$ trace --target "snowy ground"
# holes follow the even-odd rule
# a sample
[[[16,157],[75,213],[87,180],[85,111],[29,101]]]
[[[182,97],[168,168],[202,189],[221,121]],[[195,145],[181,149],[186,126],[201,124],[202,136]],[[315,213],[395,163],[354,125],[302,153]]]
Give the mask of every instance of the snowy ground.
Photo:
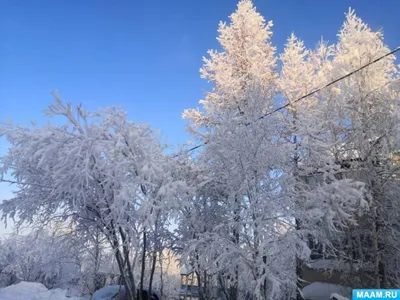
[[[86,300],[89,298],[71,297],[66,296],[67,290],[57,289],[48,290],[43,284],[23,281],[15,285],[13,285],[0,289],[0,299],[3,300]]]
[[[3,288],[0,289],[0,299],[3,300],[88,300],[88,298],[76,297],[67,297],[67,290],[57,289],[48,290],[43,284],[30,282],[20,282],[20,283]],[[304,296],[309,300],[329,300],[332,294],[336,293],[342,296],[348,297],[348,299],[351,299],[351,289],[349,288],[332,284],[315,282],[309,285],[303,289]],[[99,300],[109,299],[110,295],[118,294],[120,286],[110,286],[94,294],[94,299]]]
[[[333,294],[337,294],[349,298],[347,299],[351,299],[351,293],[352,289],[350,288],[328,283],[315,282],[303,288],[303,293],[306,299],[311,300],[327,300],[331,299],[331,295]]]
[[[118,285],[111,285],[106,287],[105,287],[97,291],[93,294],[93,300],[110,300],[115,295],[125,295],[125,289],[122,287]]]

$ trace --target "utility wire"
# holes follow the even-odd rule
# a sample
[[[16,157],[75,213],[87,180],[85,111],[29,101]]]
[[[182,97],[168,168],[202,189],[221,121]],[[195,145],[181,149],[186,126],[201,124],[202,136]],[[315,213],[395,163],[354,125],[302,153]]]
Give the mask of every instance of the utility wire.
[[[289,102],[273,110],[258,118],[258,120],[261,120],[268,116],[281,110],[310,96],[344,79],[349,77],[363,69],[395,53],[400,50],[400,46],[388,53],[378,58],[359,68],[323,86],[319,88],[318,88],[311,92],[291,102]],[[250,123],[245,124],[249,126]]]
[[[365,68],[371,65],[376,63],[381,60],[395,53],[400,50],[400,46],[386,54],[364,65],[357,69],[352,71],[345,75],[341,77],[336,79],[329,83],[319,88],[318,88],[311,92],[291,102],[289,102],[263,115],[256,120],[257,121],[261,120],[285,108],[306,98],[313,95],[322,90],[338,82],[351,76]],[[186,151],[187,153],[195,150],[207,144],[207,142],[204,143],[191,148]],[[247,126],[251,124],[253,122],[251,122],[244,124]],[[175,157],[179,156],[179,154],[178,154],[173,157]]]
[[[207,142],[205,142],[205,143],[197,145],[185,151],[187,153],[188,153],[197,149],[207,144]],[[174,158],[178,157],[180,154],[180,153],[176,154],[172,157]]]

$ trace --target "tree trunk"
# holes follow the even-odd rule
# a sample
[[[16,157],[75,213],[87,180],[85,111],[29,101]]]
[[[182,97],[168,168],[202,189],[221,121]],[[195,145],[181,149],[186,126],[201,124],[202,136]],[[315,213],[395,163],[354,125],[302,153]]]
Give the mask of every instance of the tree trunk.
[[[116,258],[117,262],[121,275],[126,291],[127,300],[136,300],[136,296],[129,284],[124,271],[124,264],[123,259],[121,253],[119,248],[115,249],[116,253]]]
[[[381,236],[383,234],[380,227],[380,223],[382,220],[382,215],[381,210],[383,205],[382,200],[383,202],[379,188],[381,187],[379,178],[375,178],[374,180],[371,180],[371,186],[373,198],[375,205],[372,216],[373,220],[372,232],[374,260],[374,267],[375,287],[376,289],[385,288],[381,285],[385,279],[385,268],[384,270],[381,254],[383,251],[384,245],[380,241],[385,238]]]
[[[239,201],[238,196],[235,196],[234,220],[233,238],[233,242],[237,245],[238,248],[240,240],[239,226],[239,222],[240,218],[239,213]],[[229,300],[238,300],[238,289],[239,273],[239,269],[237,263],[234,267],[234,277],[231,281],[230,292],[229,291],[230,296]]]
[[[225,300],[229,300],[230,299],[229,296],[229,291],[228,291],[226,286],[223,282],[223,280],[220,274],[218,274],[218,281],[224,295],[225,299]]]
[[[379,271],[380,259],[378,245],[378,235],[376,225],[376,218],[373,223],[372,230],[373,247],[374,259],[374,270],[375,284],[374,288],[376,289],[380,289],[380,280]]]
[[[203,283],[202,284],[202,279],[200,273],[201,272],[194,271],[194,274],[196,274],[198,287],[199,287],[199,300],[204,300],[204,293],[202,285]]]
[[[163,289],[164,285],[163,278],[163,256],[162,251],[160,251],[158,257],[159,257],[160,271],[160,295],[162,300],[164,297],[164,293]]]
[[[201,276],[200,269],[199,256],[196,248],[196,257],[197,267],[197,271],[194,271],[197,277],[197,282],[199,289],[199,300],[204,300],[204,289],[203,289]]]
[[[141,275],[141,279],[139,293],[139,300],[142,300],[143,291],[144,287],[144,282],[145,264],[146,259],[147,235],[145,230],[143,233],[143,249],[142,258]]]
[[[115,254],[117,262],[123,282],[126,290],[126,294],[127,300],[136,300],[136,294],[132,286],[131,287],[132,282],[129,282],[128,278],[126,277],[126,273],[125,268],[127,264],[129,269],[130,269],[129,259],[130,258],[125,256],[125,261],[121,253],[120,249],[120,245],[118,240],[117,233],[115,227],[112,222],[110,230],[112,237],[111,236],[111,241],[112,247],[115,252]]]
[[[152,290],[152,286],[153,280],[156,264],[157,258],[157,253],[155,249],[153,252],[152,263],[150,276],[149,283],[149,296],[151,297]]]
[[[267,298],[267,280],[265,277],[264,280],[262,292],[262,296],[264,300],[268,299]],[[266,255],[263,255],[263,263],[264,265],[263,276],[265,276],[266,270],[266,265],[267,259]]]
[[[119,231],[122,239],[123,245],[123,255],[124,253],[126,272],[127,272],[130,283],[130,288],[136,296],[136,289],[135,282],[134,278],[131,264],[129,255],[130,253],[128,239],[125,233],[121,227],[119,227]]]
[[[99,272],[100,254],[99,238],[99,234],[100,233],[96,232],[94,241],[95,245],[94,262],[94,267],[93,288],[94,288],[93,292],[94,292],[100,288],[101,288],[99,280]]]
[[[296,135],[294,135],[293,140],[295,147],[293,161],[293,174],[295,182],[295,190],[298,194],[295,194],[296,210],[298,210],[300,205],[300,200],[298,192],[300,191],[300,185],[299,170],[298,166],[299,162],[299,156],[298,151],[299,146],[298,139]],[[297,287],[296,292],[296,300],[304,300],[302,293],[302,289],[303,267],[303,263],[299,257],[298,253],[301,249],[296,249],[296,255],[295,259],[296,265],[296,283]],[[301,221],[296,216],[295,222],[297,238],[300,239],[300,235],[299,233],[301,229]],[[293,120],[294,130],[296,130],[296,126],[297,114],[296,110],[294,109],[293,113],[294,122]]]
[[[300,260],[297,254],[296,256],[296,273],[297,285],[296,296],[296,300],[304,300],[304,298],[302,295],[301,291],[302,287],[303,269],[303,264],[301,260],[301,258]],[[301,228],[301,225],[299,220],[297,219],[295,220],[296,224],[296,229],[298,232]]]
[[[159,239],[159,233],[158,235],[159,230],[158,223],[160,215],[160,211],[158,211],[156,215],[155,227],[154,236],[154,246],[153,253],[151,270],[149,282],[149,296],[151,299],[152,286],[157,259],[157,250],[162,248],[162,246],[160,246]],[[153,212],[153,207],[151,210],[151,215]]]
[[[208,295],[211,293],[209,293],[207,289],[208,289],[208,278],[207,273],[205,270],[203,273],[204,281],[203,279],[204,285],[203,283],[204,289],[204,297],[210,296]]]

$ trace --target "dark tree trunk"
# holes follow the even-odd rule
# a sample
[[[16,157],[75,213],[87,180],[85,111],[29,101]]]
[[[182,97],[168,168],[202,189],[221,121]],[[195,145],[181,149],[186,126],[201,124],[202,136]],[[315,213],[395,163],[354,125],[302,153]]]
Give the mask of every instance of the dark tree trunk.
[[[267,300],[267,279],[265,278],[264,280],[262,292],[263,299]],[[266,265],[267,259],[266,255],[263,255],[263,258],[262,258],[264,266],[263,275],[265,275],[266,271]]]
[[[126,277],[124,267],[124,262],[119,248],[117,248],[116,250],[115,248],[116,254],[116,258],[117,262],[120,272],[122,279],[124,285],[126,290],[126,294],[127,300],[136,300],[135,294],[132,290],[132,288],[131,288],[127,278]]]
[[[229,292],[226,287],[226,286],[223,282],[221,275],[218,275],[218,281],[224,295],[226,300],[227,300],[231,299],[229,297]]]
[[[149,282],[149,296],[151,296],[152,290],[152,286],[154,274],[156,265],[157,257],[157,253],[154,249],[153,253],[152,262],[150,277]]]
[[[141,275],[141,279],[139,293],[139,300],[143,300],[142,298],[144,286],[144,279],[145,267],[146,255],[147,239],[147,235],[145,231],[143,233],[143,251],[142,258]]]
[[[130,261],[129,254],[130,254],[128,241],[125,233],[121,227],[119,227],[119,231],[122,239],[123,245],[123,255],[124,253],[126,271],[130,282],[130,288],[133,292],[133,294],[136,294],[136,289],[135,282],[133,274],[132,267]]]
[[[240,240],[239,225],[240,217],[239,213],[240,213],[238,196],[235,196],[234,218],[233,240],[233,242],[237,245],[239,245]],[[230,300],[238,300],[238,289],[239,273],[239,269],[237,263],[234,267],[234,276],[231,280],[231,285],[229,290]]]
[[[197,277],[197,281],[199,289],[199,300],[204,300],[204,293],[202,285],[202,280],[200,274],[201,273],[196,271],[193,273],[195,273]]]
[[[301,281],[303,277],[303,265],[301,260],[299,259],[297,253],[296,255],[296,273],[297,283],[296,300],[304,300],[304,298],[302,295],[301,291],[302,287],[302,283]],[[296,230],[298,230],[298,232],[301,228],[300,222],[297,218],[296,221]]]
[[[205,270],[203,273],[204,280],[203,278],[204,285],[203,283],[204,289],[204,297],[210,296],[209,295],[209,293],[207,289],[208,289],[208,281],[207,283],[208,279],[207,273]]]
[[[160,294],[162,300],[164,297],[164,289],[163,272],[163,255],[161,250],[158,255],[159,259],[160,269]]]
[[[130,270],[131,271],[129,259],[129,255],[127,258],[124,248],[124,251],[125,261],[120,249],[120,244],[118,240],[117,233],[117,232],[113,223],[112,221],[109,231],[111,234],[110,242],[115,253],[116,258],[119,270],[126,290],[126,294],[127,300],[136,300],[136,294],[132,286],[133,282],[130,282],[126,275],[126,265],[128,265],[128,270]],[[124,238],[123,234],[122,236],[121,235],[122,239]],[[123,245],[123,248],[127,246]],[[120,232],[121,234],[121,229]]]

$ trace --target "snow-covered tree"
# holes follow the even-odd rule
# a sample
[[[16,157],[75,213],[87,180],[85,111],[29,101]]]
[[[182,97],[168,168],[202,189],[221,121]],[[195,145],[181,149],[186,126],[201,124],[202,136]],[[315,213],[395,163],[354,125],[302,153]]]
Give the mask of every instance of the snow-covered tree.
[[[260,116],[268,110],[272,104],[270,100],[274,93],[273,84],[276,74],[275,70],[276,66],[275,49],[271,42],[272,32],[272,21],[266,22],[263,16],[258,13],[250,0],[243,0],[238,3],[237,11],[231,15],[229,24],[219,22],[218,39],[223,51],[208,50],[209,58],[203,58],[204,64],[200,71],[201,77],[213,83],[213,90],[207,93],[205,99],[200,101],[205,113],[195,109],[184,110],[183,117],[192,121],[193,126],[214,126],[220,123],[222,118],[228,117],[219,114],[229,114],[230,117],[245,116],[249,118],[257,116],[249,114],[249,111],[259,110],[258,115]],[[246,94],[257,88],[258,99],[250,99]],[[194,130],[195,135],[199,132]]]
[[[47,112],[50,116],[60,116],[65,118],[66,122],[61,128],[50,124],[40,128],[29,128],[7,124],[0,128],[0,136],[6,136],[10,144],[9,152],[1,158],[0,167],[2,175],[9,171],[15,179],[18,190],[13,198],[2,203],[1,208],[4,217],[18,217],[21,222],[32,222],[38,219],[51,219],[58,215],[63,220],[70,218],[79,226],[84,223],[87,228],[96,228],[103,233],[113,250],[130,299],[136,299],[136,286],[132,269],[131,251],[138,248],[140,235],[144,234],[153,225],[157,211],[170,209],[175,206],[178,193],[185,191],[186,187],[183,181],[174,179],[172,168],[173,162],[163,154],[164,146],[159,143],[151,129],[146,125],[137,125],[126,119],[126,112],[111,108],[88,114],[80,105],[76,110],[56,97],[55,103],[50,106]]]
[[[37,282],[44,284],[47,288],[64,287],[73,284],[75,279],[79,278],[81,269],[82,247],[73,239],[67,239],[58,233],[45,230],[31,232],[25,235],[18,235],[12,236],[4,240],[0,251],[0,255],[3,259],[4,264],[1,273],[13,275],[18,280]]]
[[[295,201],[294,212],[297,232],[301,237],[303,241],[309,241],[307,247],[316,244],[325,251],[324,256],[337,257],[343,250],[343,239],[349,227],[358,227],[358,215],[365,214],[369,207],[366,196],[366,187],[364,182],[355,176],[349,175],[346,169],[347,158],[341,157],[340,150],[346,142],[346,119],[342,118],[343,107],[339,105],[340,89],[336,86],[321,90],[305,98],[300,98],[324,86],[332,81],[356,69],[356,66],[339,75],[335,72],[338,50],[322,41],[314,51],[307,50],[301,42],[293,34],[289,39],[284,52],[281,56],[283,65],[279,81],[281,91],[289,105],[287,110],[283,111],[282,115],[286,124],[286,134],[293,146],[292,162],[295,192],[294,197]],[[301,266],[303,262],[298,256],[296,265],[298,281],[302,277]],[[298,291],[297,298],[303,298]],[[303,256],[306,263],[308,258]]]
[[[280,91],[290,105],[282,114],[286,126],[282,132],[294,146],[293,162],[296,192],[295,196],[303,205],[297,205],[295,209],[300,231],[310,239],[317,241],[325,250],[325,255],[333,256],[350,264],[350,278],[355,279],[365,278],[366,274],[356,270],[362,267],[367,267],[374,256],[376,286],[389,286],[390,275],[393,283],[398,273],[388,266],[395,265],[395,245],[391,245],[396,239],[397,226],[394,220],[399,213],[394,209],[387,210],[387,204],[395,208],[393,194],[399,187],[393,176],[398,170],[392,163],[392,159],[398,148],[398,71],[395,66],[393,56],[388,57],[300,101],[296,100],[340,77],[345,75],[390,52],[382,41],[382,34],[372,30],[351,11],[346,16],[346,20],[339,34],[339,40],[337,46],[331,46],[321,43],[315,51],[309,51],[293,34],[289,39],[284,52],[281,56],[282,70],[279,80]],[[353,284],[359,287],[360,281],[353,280]],[[388,260],[383,263],[385,254]],[[377,226],[382,234],[378,234]],[[325,210],[327,214],[320,214]]]
[[[194,206],[190,212],[192,229],[192,240],[188,247],[193,258],[200,257],[198,265],[202,266],[211,274],[216,273],[220,285],[227,287],[223,294],[226,299],[245,298],[250,295],[262,300],[277,297],[283,291],[282,285],[289,285],[289,269],[279,266],[280,247],[285,247],[286,241],[281,239],[284,220],[281,216],[286,216],[289,203],[280,183],[286,175],[279,170],[289,148],[278,139],[277,125],[280,121],[274,117],[262,119],[263,115],[274,107],[274,101],[277,74],[276,67],[275,48],[271,45],[272,22],[265,22],[264,18],[257,12],[251,1],[240,1],[236,12],[230,16],[230,24],[220,23],[218,40],[223,51],[209,51],[210,58],[204,59],[204,65],[201,71],[202,76],[213,83],[213,90],[206,95],[206,99],[201,101],[204,111],[196,110],[186,110],[182,116],[192,121],[190,130],[206,144],[197,161],[204,166],[206,179],[196,195]],[[203,126],[206,131],[198,130],[195,126]]]
[[[370,212],[360,220],[361,226],[357,228],[351,228],[348,233],[348,241],[347,253],[348,260],[357,262],[362,266],[372,262],[374,273],[374,287],[379,288],[387,288],[397,286],[399,277],[396,267],[399,258],[398,247],[398,210],[399,204],[396,195],[399,190],[399,183],[394,179],[399,170],[393,163],[393,158],[399,150],[399,121],[398,117],[399,85],[399,71],[395,64],[395,57],[391,55],[367,67],[336,84],[337,91],[334,99],[336,113],[340,118],[342,130],[342,144],[337,153],[339,158],[350,162],[349,167],[352,173],[358,175],[368,188]],[[382,31],[374,31],[350,10],[346,15],[346,19],[338,35],[339,40],[336,49],[336,54],[333,60],[333,75],[340,76],[359,68],[390,52],[389,48],[384,44]]]

